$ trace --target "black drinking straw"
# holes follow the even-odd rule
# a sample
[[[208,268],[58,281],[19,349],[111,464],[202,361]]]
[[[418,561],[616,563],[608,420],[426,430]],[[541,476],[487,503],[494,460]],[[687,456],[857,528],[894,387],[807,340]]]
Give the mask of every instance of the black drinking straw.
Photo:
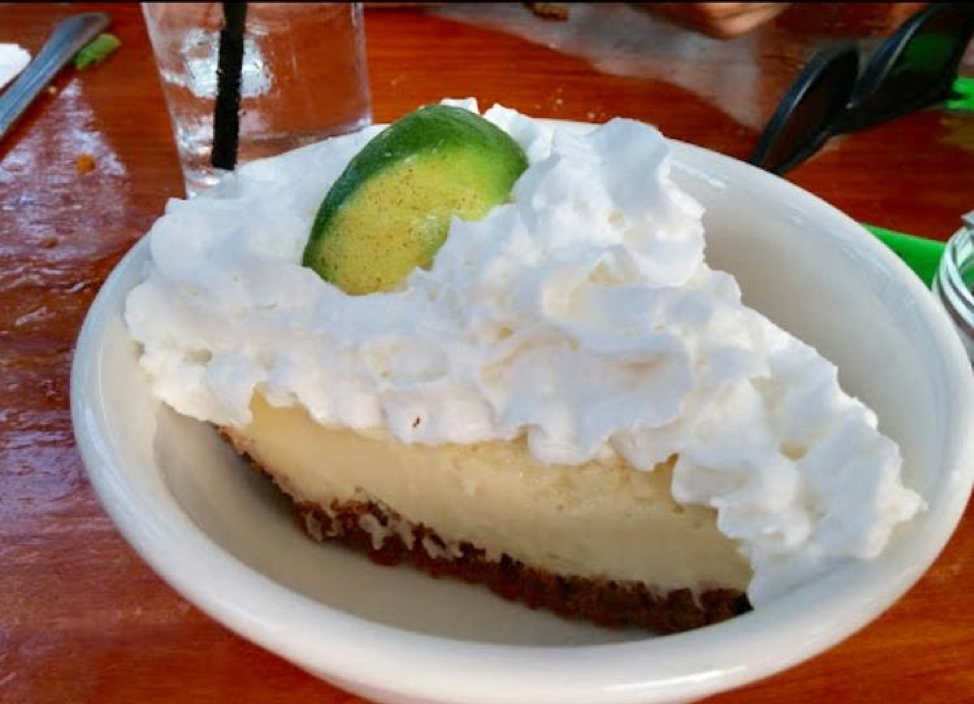
[[[217,93],[214,111],[213,141],[210,164],[214,167],[233,171],[236,165],[238,144],[241,77],[244,49],[244,32],[247,9],[247,2],[222,2],[224,21],[220,34],[218,66],[217,71]]]

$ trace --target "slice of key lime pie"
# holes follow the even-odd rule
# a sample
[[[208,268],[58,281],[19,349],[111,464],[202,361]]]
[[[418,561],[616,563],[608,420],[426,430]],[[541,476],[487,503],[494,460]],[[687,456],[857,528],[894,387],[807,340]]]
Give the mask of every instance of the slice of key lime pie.
[[[508,598],[604,624],[637,624],[668,632],[706,625],[762,604],[849,561],[873,558],[883,550],[893,528],[919,510],[920,498],[901,483],[898,446],[877,431],[875,414],[839,389],[834,365],[742,303],[735,279],[704,264],[703,208],[670,180],[670,146],[653,127],[620,118],[582,134],[496,106],[480,116],[473,101],[447,101],[406,116],[385,130],[373,128],[245,166],[211,192],[190,201],[173,201],[149,234],[152,259],[145,281],[130,293],[125,316],[157,395],[179,412],[212,423],[290,496],[309,536],[359,547],[384,564],[406,560],[431,573],[484,584]]]

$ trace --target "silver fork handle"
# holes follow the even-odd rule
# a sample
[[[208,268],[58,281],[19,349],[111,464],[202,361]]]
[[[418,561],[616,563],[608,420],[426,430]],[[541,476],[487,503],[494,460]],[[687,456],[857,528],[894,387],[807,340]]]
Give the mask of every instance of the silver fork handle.
[[[111,21],[106,13],[85,13],[69,17],[62,21],[56,28],[35,58],[0,98],[0,140],[49,82],[80,49],[100,33]]]

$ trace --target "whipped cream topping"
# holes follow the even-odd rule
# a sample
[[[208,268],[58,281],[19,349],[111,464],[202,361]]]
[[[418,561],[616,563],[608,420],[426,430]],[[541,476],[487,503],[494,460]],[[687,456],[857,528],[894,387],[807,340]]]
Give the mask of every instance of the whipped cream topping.
[[[839,389],[835,365],[743,304],[735,279],[704,264],[703,207],[672,182],[670,145],[654,127],[618,118],[581,136],[495,105],[484,116],[520,142],[531,163],[505,203],[477,222],[455,221],[430,270],[417,269],[393,292],[350,297],[299,263],[316,209],[348,161],[380,130],[372,128],[246,165],[209,192],[191,201],[172,200],[149,234],[151,257],[146,279],[127,299],[126,320],[157,395],[181,413],[219,424],[241,426],[248,422],[250,397],[259,391],[275,406],[302,404],[319,423],[361,429],[383,428],[403,442],[434,445],[525,438],[532,454],[543,462],[571,465],[618,454],[642,472],[677,453],[672,489],[677,502],[715,507],[719,531],[738,542],[754,569],[748,596],[756,606],[846,561],[876,557],[894,528],[921,508],[921,499],[901,483],[897,444],[878,432],[875,414]],[[475,101],[450,101],[476,112]]]

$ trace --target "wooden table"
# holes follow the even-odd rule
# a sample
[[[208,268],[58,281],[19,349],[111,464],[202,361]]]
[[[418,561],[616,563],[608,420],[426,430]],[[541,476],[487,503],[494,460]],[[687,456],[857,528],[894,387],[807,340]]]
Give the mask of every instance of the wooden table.
[[[108,63],[82,73],[66,71],[0,147],[0,702],[30,703],[359,701],[229,633],[179,597],[155,576],[119,536],[94,497],[74,445],[68,409],[69,368],[73,344],[86,309],[111,268],[182,188],[164,105],[138,6],[110,6],[123,47]],[[376,120],[390,120],[420,104],[448,96],[477,95],[485,105],[497,101],[539,116],[599,121],[618,114],[653,122],[674,137],[740,157],[748,153],[758,129],[810,51],[827,38],[864,38],[869,45],[893,23],[886,8],[794,8],[754,34],[728,43],[705,39],[628,8],[574,9],[568,24],[536,19],[518,4],[502,8],[370,9],[367,16],[370,73]],[[974,702],[974,525],[970,513],[935,566],[912,591],[875,623],[829,652],[770,680],[715,698],[713,702]],[[942,240],[958,227],[958,215],[974,207],[974,114],[933,109],[832,141],[822,153],[791,174],[794,181],[863,221]],[[18,41],[35,53],[56,20],[80,6],[0,5],[0,41]],[[95,157],[96,170],[79,175],[75,159],[84,152]]]

